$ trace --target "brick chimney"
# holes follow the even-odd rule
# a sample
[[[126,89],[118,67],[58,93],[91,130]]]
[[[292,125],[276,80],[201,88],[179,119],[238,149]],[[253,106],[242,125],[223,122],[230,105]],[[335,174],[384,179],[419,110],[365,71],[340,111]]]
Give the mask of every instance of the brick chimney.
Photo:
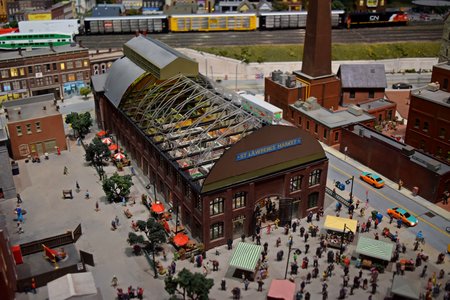
[[[302,66],[301,72],[312,77],[318,77],[332,74],[331,73],[331,5],[330,0],[316,0],[308,2],[308,12]]]

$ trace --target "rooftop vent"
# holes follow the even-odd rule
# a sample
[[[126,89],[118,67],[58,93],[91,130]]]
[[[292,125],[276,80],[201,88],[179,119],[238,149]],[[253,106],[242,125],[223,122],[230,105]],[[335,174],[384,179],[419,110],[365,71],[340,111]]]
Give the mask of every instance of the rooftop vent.
[[[361,116],[363,113],[363,109],[354,105],[349,105],[347,111],[352,114],[356,116]]]
[[[440,86],[438,82],[434,82],[436,83],[429,83],[426,87],[427,90],[430,91],[435,92],[439,90]]]

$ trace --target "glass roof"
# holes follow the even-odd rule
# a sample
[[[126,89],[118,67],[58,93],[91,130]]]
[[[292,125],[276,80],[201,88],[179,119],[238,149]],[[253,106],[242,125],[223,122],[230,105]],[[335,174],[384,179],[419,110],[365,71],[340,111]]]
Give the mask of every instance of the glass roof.
[[[263,126],[262,121],[246,112],[214,92],[213,88],[208,80],[201,75],[195,78],[189,78],[180,74],[160,83],[150,75],[140,79],[125,95],[120,104],[120,109],[133,120],[136,125],[156,144],[160,151],[166,154],[188,177],[192,181],[201,186],[204,180],[215,163],[227,149],[247,135]]]

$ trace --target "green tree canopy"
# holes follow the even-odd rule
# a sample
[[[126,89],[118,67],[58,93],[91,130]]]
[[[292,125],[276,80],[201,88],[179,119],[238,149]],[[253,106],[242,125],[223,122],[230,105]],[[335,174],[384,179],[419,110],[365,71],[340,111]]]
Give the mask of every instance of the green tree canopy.
[[[133,185],[131,175],[127,175],[121,176],[116,172],[110,177],[103,180],[102,186],[105,193],[109,201],[121,201],[122,197],[127,198],[130,193],[131,186]]]
[[[210,290],[214,284],[214,280],[206,277],[205,275],[198,273],[193,273],[188,270],[183,268],[176,277],[168,276],[170,277],[165,278],[165,289],[170,295],[174,295],[177,293],[183,296],[185,300],[187,295],[191,300],[207,300]]]
[[[87,97],[91,92],[91,91],[90,87],[86,87],[88,86],[80,88],[80,95],[81,95],[86,98],[87,98]]]
[[[143,242],[145,241],[143,236],[141,235],[137,235],[137,234],[133,232],[129,232],[128,239],[129,240],[127,240],[130,245],[141,244],[145,243]]]
[[[151,243],[154,245],[161,243],[165,243],[166,241],[166,235],[165,230],[162,224],[158,222],[153,218],[149,218],[147,221],[147,226],[146,224],[147,230],[147,236]]]
[[[70,124],[73,130],[74,130],[74,134],[78,136],[83,137],[83,135],[89,132],[89,128],[93,125],[93,121],[89,112],[81,113],[80,114],[76,112],[72,112],[66,116],[65,124]]]
[[[92,141],[86,148],[86,152],[85,157],[86,161],[95,165],[99,165],[103,164],[103,160],[107,158],[111,155],[111,153],[107,145],[103,143],[102,142],[98,137],[95,137]]]

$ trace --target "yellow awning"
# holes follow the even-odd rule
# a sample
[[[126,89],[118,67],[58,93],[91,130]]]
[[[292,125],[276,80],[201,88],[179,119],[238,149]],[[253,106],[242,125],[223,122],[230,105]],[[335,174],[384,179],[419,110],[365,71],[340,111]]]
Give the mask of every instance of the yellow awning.
[[[347,232],[351,231],[356,234],[357,220],[356,220],[351,219],[338,217],[327,215],[325,220],[324,227],[324,228],[328,230],[332,230],[338,232],[344,232],[344,224],[345,226],[345,232]]]

